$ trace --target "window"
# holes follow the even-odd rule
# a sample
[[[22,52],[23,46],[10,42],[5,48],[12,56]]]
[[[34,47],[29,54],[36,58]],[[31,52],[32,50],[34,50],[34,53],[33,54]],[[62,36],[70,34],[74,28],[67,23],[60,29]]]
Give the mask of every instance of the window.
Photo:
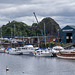
[[[66,35],[66,39],[69,39],[68,35],[67,37]]]

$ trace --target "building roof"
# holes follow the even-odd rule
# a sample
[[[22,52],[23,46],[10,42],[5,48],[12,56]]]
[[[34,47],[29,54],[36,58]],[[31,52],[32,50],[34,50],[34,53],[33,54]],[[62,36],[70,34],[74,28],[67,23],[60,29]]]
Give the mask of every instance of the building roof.
[[[75,25],[67,25],[69,26],[75,29]]]

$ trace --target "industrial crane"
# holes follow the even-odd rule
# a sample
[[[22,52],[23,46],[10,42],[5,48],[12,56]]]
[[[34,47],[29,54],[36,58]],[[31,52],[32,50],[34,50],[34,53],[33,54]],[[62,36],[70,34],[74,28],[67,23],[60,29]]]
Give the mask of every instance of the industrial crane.
[[[41,33],[43,37],[43,41],[45,41],[45,47],[46,45],[46,40],[43,34],[42,29],[40,29]],[[44,29],[44,33],[45,35],[45,31],[46,31],[49,42],[50,48],[51,46],[48,34],[47,30]],[[37,22],[37,25],[39,23],[35,13],[34,11],[33,13]],[[44,27],[45,29],[45,24]]]
[[[35,13],[34,11],[33,13],[37,22],[37,25],[39,23]],[[43,41],[45,41],[45,38],[43,34],[42,29],[40,29],[41,33],[43,37]]]

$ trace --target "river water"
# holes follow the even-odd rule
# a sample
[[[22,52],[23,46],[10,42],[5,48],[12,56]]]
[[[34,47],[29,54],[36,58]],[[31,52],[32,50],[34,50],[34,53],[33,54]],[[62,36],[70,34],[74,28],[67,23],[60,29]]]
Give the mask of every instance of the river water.
[[[0,75],[75,75],[75,60],[71,60],[61,59],[54,57],[56,58],[50,57],[37,57],[33,56],[19,55],[12,55],[1,53],[0,54]],[[7,71],[6,73],[6,67],[10,68],[9,69],[8,73]]]

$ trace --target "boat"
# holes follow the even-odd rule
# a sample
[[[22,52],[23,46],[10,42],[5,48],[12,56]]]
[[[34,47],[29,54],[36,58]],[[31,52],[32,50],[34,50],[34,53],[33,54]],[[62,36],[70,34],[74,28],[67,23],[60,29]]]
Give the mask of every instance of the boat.
[[[10,51],[12,47],[9,47],[5,49],[5,53],[9,54],[9,49]]]
[[[58,53],[60,50],[64,50],[64,48],[60,46],[54,46],[52,49],[53,54],[54,53]]]
[[[14,55],[18,55],[22,54],[21,50],[17,50],[16,48],[12,48],[9,50],[9,54]]]
[[[23,47],[19,47],[15,48],[18,50],[22,50],[20,51],[25,55],[33,55],[35,49],[34,49],[33,45],[25,45]]]
[[[75,47],[74,49],[68,50],[60,51],[57,53],[56,54],[58,58],[71,59],[75,59]]]
[[[57,57],[56,56],[56,52],[57,53],[60,51],[64,51],[64,48],[60,46],[54,46],[52,49],[53,56]]]
[[[40,49],[40,48],[34,51],[34,56],[39,56],[48,57],[52,57],[53,55],[51,51],[47,49]]]
[[[5,53],[5,48],[0,48],[0,53]]]

